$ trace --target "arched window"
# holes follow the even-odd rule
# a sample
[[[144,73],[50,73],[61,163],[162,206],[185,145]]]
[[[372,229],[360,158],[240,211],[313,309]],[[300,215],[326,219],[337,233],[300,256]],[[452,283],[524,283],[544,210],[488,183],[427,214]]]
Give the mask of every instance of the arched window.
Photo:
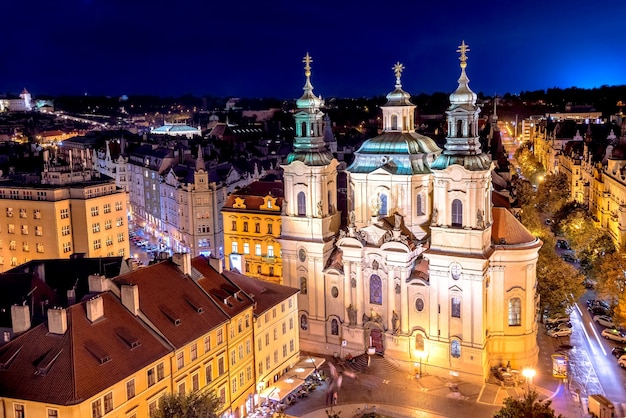
[[[327,194],[327,210],[329,214],[331,214],[333,213],[332,206],[332,202],[331,198],[332,194],[330,190],[329,190]]]
[[[460,358],[461,354],[461,346],[460,341],[456,340],[452,340],[451,342],[450,351],[452,357],[455,358]]]
[[[397,130],[398,128],[398,119],[397,115],[391,115],[391,129],[393,130]]]
[[[509,319],[508,320],[509,326],[521,326],[521,299],[516,297],[509,300],[508,315]]]
[[[308,136],[307,133],[307,127],[306,122],[302,122],[301,125],[301,136],[305,137]]]
[[[308,328],[308,319],[305,314],[302,314],[300,317],[300,326],[302,330],[307,330]]]
[[[297,196],[298,212],[298,216],[305,216],[306,214],[306,197],[305,193],[302,191],[300,192],[299,192]]]
[[[331,322],[331,334],[334,335],[339,335],[339,328],[337,319],[332,319]]]
[[[452,217],[451,222],[452,226],[456,226],[458,227],[462,226],[462,211],[463,213],[462,202],[458,199],[454,199],[452,202]]]
[[[452,297],[451,300],[451,316],[455,318],[461,318],[461,299],[458,297]]]
[[[307,278],[305,277],[301,277],[300,280],[300,291],[302,295],[306,295],[307,293]]]
[[[419,351],[420,352],[424,352],[425,345],[424,340],[422,335],[418,333],[416,336],[415,341],[415,350]]]
[[[422,195],[420,194],[418,194],[416,198],[416,214],[418,215],[422,215],[424,214],[423,210],[423,206]]]
[[[457,123],[457,133],[456,137],[463,137],[462,127],[463,123],[462,120],[458,120]]]
[[[388,214],[387,202],[387,198],[386,194],[380,194],[380,203],[379,216],[387,216]]]
[[[377,275],[372,275],[370,278],[370,303],[375,304],[382,305],[382,285],[381,278]]]

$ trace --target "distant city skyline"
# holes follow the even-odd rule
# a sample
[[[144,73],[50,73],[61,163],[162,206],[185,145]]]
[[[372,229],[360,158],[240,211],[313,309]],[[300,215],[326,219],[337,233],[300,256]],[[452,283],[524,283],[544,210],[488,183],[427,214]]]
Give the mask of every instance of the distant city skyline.
[[[626,6],[620,3],[611,8],[595,6],[583,1],[531,0],[520,5],[489,0],[478,5],[446,0],[426,3],[418,2],[327,1],[305,2],[276,1],[270,2],[212,2],[185,0],[176,3],[139,1],[124,3],[118,0],[62,0],[58,2],[3,2],[0,12],[5,18],[3,52],[0,62],[0,93],[19,94],[24,86],[34,95],[139,95],[180,96],[186,94],[224,96],[294,98],[300,94],[304,79],[302,58],[308,52],[312,58],[312,81],[315,93],[324,97],[368,97],[384,95],[391,91],[396,80],[391,67],[397,62],[403,63],[402,87],[411,94],[454,91],[459,73],[457,46],[464,40],[470,47],[467,72],[472,90],[489,95],[571,87],[587,88],[626,84],[626,46],[618,41]]]

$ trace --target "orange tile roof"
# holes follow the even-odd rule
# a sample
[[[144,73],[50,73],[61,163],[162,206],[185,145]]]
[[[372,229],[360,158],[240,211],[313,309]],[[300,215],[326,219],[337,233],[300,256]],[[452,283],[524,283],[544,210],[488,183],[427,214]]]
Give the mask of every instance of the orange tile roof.
[[[172,261],[164,261],[139,269],[118,277],[113,280],[118,285],[131,283],[138,286],[140,310],[177,349],[202,336],[229,319],[215,302],[206,295],[191,277],[184,275]],[[198,311],[197,307],[202,308],[202,313]]]
[[[26,332],[0,349],[0,362],[4,363],[16,349],[20,350],[11,363],[0,368],[0,396],[59,405],[70,405],[77,404],[108,388],[168,354],[172,350],[165,342],[158,338],[140,321],[130,313],[112,293],[106,292],[101,294],[104,316],[92,324],[87,317],[85,303],[76,304],[67,309],[67,331],[62,335],[48,333],[47,323],[42,324]],[[132,348],[121,336],[130,335],[140,344]],[[99,356],[105,355],[111,360],[101,363]],[[49,367],[46,371],[45,362]]]
[[[540,244],[536,237],[531,234],[515,217],[511,212],[504,208],[494,207],[492,210],[493,217],[492,234],[492,242],[497,245],[502,244],[510,245],[529,244],[535,243]]]
[[[254,305],[254,301],[233,282],[210,266],[207,258],[202,255],[192,259],[192,267],[198,271],[202,276],[197,282],[200,286],[220,308],[224,312],[230,317],[237,315],[250,307]]]

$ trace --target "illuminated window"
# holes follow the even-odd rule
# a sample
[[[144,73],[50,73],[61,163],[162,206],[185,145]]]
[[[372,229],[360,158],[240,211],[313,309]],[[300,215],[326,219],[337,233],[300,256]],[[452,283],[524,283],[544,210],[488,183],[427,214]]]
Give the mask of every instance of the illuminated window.
[[[93,224],[92,225],[92,231],[93,233],[97,233],[100,232],[100,223],[95,223]]]
[[[110,203],[107,203],[103,205],[103,212],[106,214],[111,212],[111,207]]]
[[[98,216],[99,214],[99,207],[97,206],[93,206],[95,207],[91,207],[91,215],[94,216]]]
[[[508,318],[509,326],[521,326],[521,298],[511,298],[509,301],[508,314]]]
[[[38,236],[42,236],[43,234],[43,227],[41,226],[35,226],[35,235]]]
[[[461,299],[457,297],[452,297],[451,300],[451,316],[456,318],[460,318],[461,316]]]
[[[307,293],[307,281],[306,277],[301,277],[300,280],[300,291],[302,295],[306,295]]]
[[[306,214],[306,197],[305,193],[301,191],[302,192],[299,192],[297,196],[298,212],[297,211],[298,216],[305,216]]]
[[[456,340],[452,340],[450,348],[451,356],[454,358],[460,358],[461,354],[461,346],[460,341]]]
[[[375,304],[382,305],[382,283],[380,277],[377,275],[372,275],[370,278],[370,303]]]
[[[261,256],[262,252],[261,254],[261,244],[255,244],[255,255],[257,256]]]
[[[458,227],[462,226],[463,219],[462,218],[462,204],[460,200],[455,198],[452,202],[452,214],[451,212],[452,218],[451,222],[452,226],[454,226]]]
[[[97,239],[93,241],[93,249],[96,250],[100,249],[101,247],[101,240],[99,239]]]

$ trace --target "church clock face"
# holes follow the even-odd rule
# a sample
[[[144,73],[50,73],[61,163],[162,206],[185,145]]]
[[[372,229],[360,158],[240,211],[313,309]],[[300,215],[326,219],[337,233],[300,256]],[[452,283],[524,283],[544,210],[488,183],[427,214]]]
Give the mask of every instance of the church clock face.
[[[305,262],[306,260],[307,254],[305,249],[303,248],[301,248],[298,252],[298,257],[301,262]]]
[[[457,280],[460,278],[461,274],[461,268],[459,264],[455,263],[453,263],[450,269],[452,278],[455,280]]]

